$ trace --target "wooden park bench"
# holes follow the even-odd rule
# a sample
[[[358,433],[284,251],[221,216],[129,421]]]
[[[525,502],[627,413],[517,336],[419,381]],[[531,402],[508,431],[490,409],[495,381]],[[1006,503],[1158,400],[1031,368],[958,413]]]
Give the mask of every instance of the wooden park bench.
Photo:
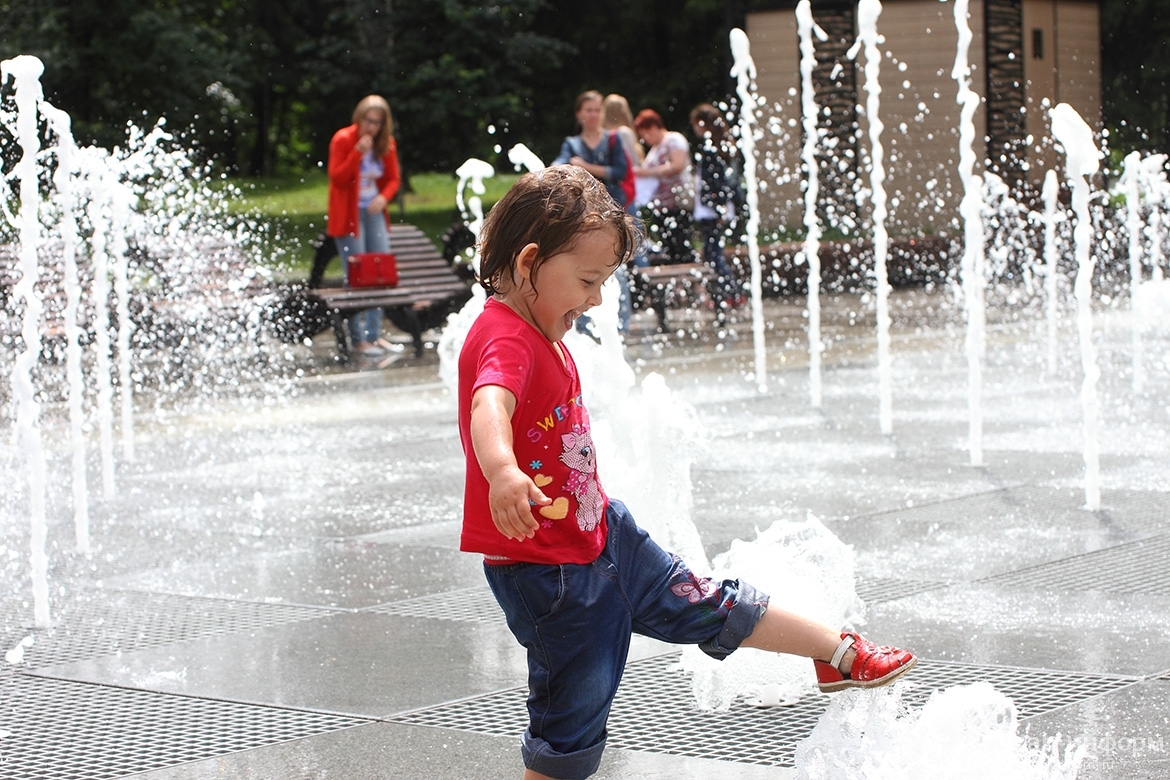
[[[350,356],[347,317],[365,309],[380,308],[392,324],[412,337],[415,356],[423,354],[422,334],[427,330],[441,326],[449,315],[463,305],[471,296],[472,278],[457,273],[454,265],[442,256],[425,234],[413,225],[396,223],[391,226],[391,250],[396,257],[399,279],[397,286],[352,288],[342,286],[340,279],[314,287],[301,287],[292,290],[277,313],[277,333],[288,340],[298,340],[315,335],[330,327],[334,330],[340,358],[345,362]]]
[[[59,244],[38,247],[38,262],[35,292],[41,303],[40,335],[42,350],[48,354],[52,353],[54,346],[63,344],[65,336],[65,320],[66,294],[63,264],[61,260],[62,248]],[[16,299],[16,287],[22,276],[20,249],[17,244],[0,244],[0,338],[11,343],[23,329],[22,310],[23,302]],[[88,287],[92,277],[92,268],[86,257],[78,257],[77,277],[81,285]],[[77,312],[77,323],[84,328],[92,325],[88,320],[92,313],[83,300]]]
[[[656,312],[659,331],[667,330],[667,308],[692,306],[706,298],[713,271],[706,263],[656,263],[652,261],[649,266],[635,266],[631,268],[631,284],[636,300],[639,296]]]

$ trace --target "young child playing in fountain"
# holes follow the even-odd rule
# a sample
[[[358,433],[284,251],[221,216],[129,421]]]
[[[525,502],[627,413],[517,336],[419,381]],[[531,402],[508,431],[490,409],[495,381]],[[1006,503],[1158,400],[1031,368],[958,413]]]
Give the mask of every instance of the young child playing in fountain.
[[[459,360],[459,427],[467,464],[461,550],[483,554],[486,577],[512,631],[528,652],[530,721],[522,741],[525,780],[585,778],[597,771],[606,740],[606,720],[622,674],[633,631],[671,643],[692,643],[719,660],[742,646],[813,658],[819,686],[825,691],[887,684],[917,662],[908,651],[874,645],[855,634],[840,632],[769,604],[769,597],[741,580],[716,581],[696,575],[675,555],[663,550],[636,524],[623,504],[606,496],[599,479],[590,426],[574,361],[562,341],[580,314],[601,303],[601,284],[633,253],[638,238],[628,213],[612,200],[602,183],[579,167],[564,164],[523,176],[488,214],[482,232],[480,282],[491,295],[468,333]]]

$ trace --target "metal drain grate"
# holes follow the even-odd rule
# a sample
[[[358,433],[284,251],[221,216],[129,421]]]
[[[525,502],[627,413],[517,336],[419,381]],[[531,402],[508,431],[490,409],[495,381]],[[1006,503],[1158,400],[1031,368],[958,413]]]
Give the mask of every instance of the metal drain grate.
[[[940,589],[948,587],[948,583],[932,581],[912,581],[889,578],[858,578],[856,585],[856,594],[867,604],[891,601],[917,594]]]
[[[981,583],[1033,589],[1082,591],[1091,590],[1120,594],[1170,595],[1170,580],[1165,577],[1166,561],[1170,559],[1170,535],[1161,535],[1013,571],[977,580]]]
[[[981,682],[990,683],[999,691],[1012,699],[1021,718],[1033,717],[1141,682],[1141,678],[1137,677],[1015,667],[964,664],[944,661],[923,661],[905,678],[914,685],[903,698],[914,705],[923,703],[935,689]]]
[[[0,712],[0,767],[6,780],[98,780],[119,777],[343,729],[372,722],[366,719],[133,690],[19,675],[0,678],[4,706]]]
[[[490,590],[485,587],[473,587],[435,595],[425,596],[370,608],[362,611],[385,614],[457,621],[488,623],[506,623],[504,615]]]
[[[11,648],[25,636],[34,635],[35,643],[25,651],[25,663],[32,668],[87,659],[211,636],[248,632],[267,627],[322,617],[331,613],[324,609],[128,591],[96,590],[84,594],[76,601],[64,604],[54,615],[55,625],[41,632],[21,627],[31,619],[31,607],[26,614],[18,613],[15,605],[8,604],[0,631],[0,647]]]
[[[629,663],[609,719],[609,745],[626,749],[773,766],[792,766],[796,744],[810,734],[827,706],[828,698],[816,694],[788,707],[760,708],[737,702],[729,711],[717,713],[695,710],[688,677],[677,670],[678,653]],[[910,674],[902,699],[912,706],[921,706],[935,689],[981,681],[988,682],[1013,700],[1021,717],[1030,717],[1136,683],[1139,678],[1093,675],[1043,670],[924,661]],[[397,722],[507,736],[519,736],[527,725],[526,688],[519,688],[403,714],[390,720]],[[733,741],[724,738],[729,732],[737,735]]]

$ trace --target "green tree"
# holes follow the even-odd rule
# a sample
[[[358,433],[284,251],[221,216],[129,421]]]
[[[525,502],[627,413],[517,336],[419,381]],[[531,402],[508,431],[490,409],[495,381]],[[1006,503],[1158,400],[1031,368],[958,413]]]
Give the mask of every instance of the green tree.
[[[1101,6],[1103,115],[1111,133],[1110,147],[1123,154],[1135,150],[1146,152],[1170,152],[1170,46],[1170,2],[1166,0],[1104,0]]]
[[[567,57],[577,52],[572,46],[535,28],[539,12],[550,7],[546,0],[513,0],[490,5],[464,0],[413,0],[395,3],[391,15],[394,33],[390,79],[385,89],[395,111],[401,154],[407,168],[452,170],[471,155],[493,160],[497,144],[504,152],[517,140],[525,140],[529,116],[543,109],[537,87],[548,73],[559,73]]]
[[[776,0],[599,0],[586,4],[553,3],[549,0],[504,0],[495,4],[456,0],[110,0],[97,4],[55,0],[0,0],[0,59],[28,53],[43,59],[45,97],[72,115],[78,141],[110,146],[124,142],[127,122],[150,126],[162,116],[181,142],[231,171],[257,175],[302,171],[324,163],[331,134],[349,122],[353,106],[367,93],[386,95],[394,111],[405,169],[448,171],[473,154],[499,164],[495,153],[522,141],[547,160],[556,154],[562,137],[576,131],[571,104],[584,88],[625,94],[633,107],[658,109],[672,129],[685,130],[687,112],[696,103],[730,97],[728,29],[742,25],[745,8],[777,5]],[[1103,107],[1114,150],[1170,151],[1170,48],[1170,0],[1105,0],[1101,3]]]
[[[554,37],[574,42],[580,52],[570,72],[551,74],[556,80],[545,83],[545,93],[551,102],[542,107],[541,136],[559,142],[559,137],[576,130],[572,112],[575,96],[585,89],[624,94],[635,113],[641,108],[653,108],[661,114],[670,129],[686,131],[690,109],[696,104],[728,98],[733,90],[728,73],[731,65],[728,36],[731,27],[744,23],[739,4],[720,0],[645,0],[636,3],[625,0],[601,0],[586,4],[563,4],[542,14],[539,28]]]
[[[206,89],[231,73],[236,59],[227,36],[203,20],[202,10],[193,4],[151,3],[118,0],[97,4],[77,4],[62,0],[47,0],[41,3],[6,3],[0,10],[5,20],[5,35],[0,44],[0,54],[6,58],[19,54],[37,55],[45,64],[43,83],[47,99],[70,113],[78,140],[109,146],[124,142],[127,122],[151,126],[160,116],[168,117],[168,128],[180,133],[216,105]]]

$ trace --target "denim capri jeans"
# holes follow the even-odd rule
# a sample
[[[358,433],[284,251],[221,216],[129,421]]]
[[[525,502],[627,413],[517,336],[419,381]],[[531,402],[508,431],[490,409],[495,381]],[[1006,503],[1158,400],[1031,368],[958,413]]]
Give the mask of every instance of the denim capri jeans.
[[[633,632],[675,644],[696,644],[710,656],[721,660],[738,648],[762,616],[768,603],[768,596],[737,580],[716,581],[696,576],[679,557],[663,550],[637,525],[622,502],[611,500],[607,509],[608,537],[602,553],[592,564],[532,564],[484,565],[488,583],[505,613],[510,630],[527,650],[529,673],[529,723],[521,745],[526,768],[562,780],[582,780],[597,771],[607,738],[606,721],[623,672]]]

